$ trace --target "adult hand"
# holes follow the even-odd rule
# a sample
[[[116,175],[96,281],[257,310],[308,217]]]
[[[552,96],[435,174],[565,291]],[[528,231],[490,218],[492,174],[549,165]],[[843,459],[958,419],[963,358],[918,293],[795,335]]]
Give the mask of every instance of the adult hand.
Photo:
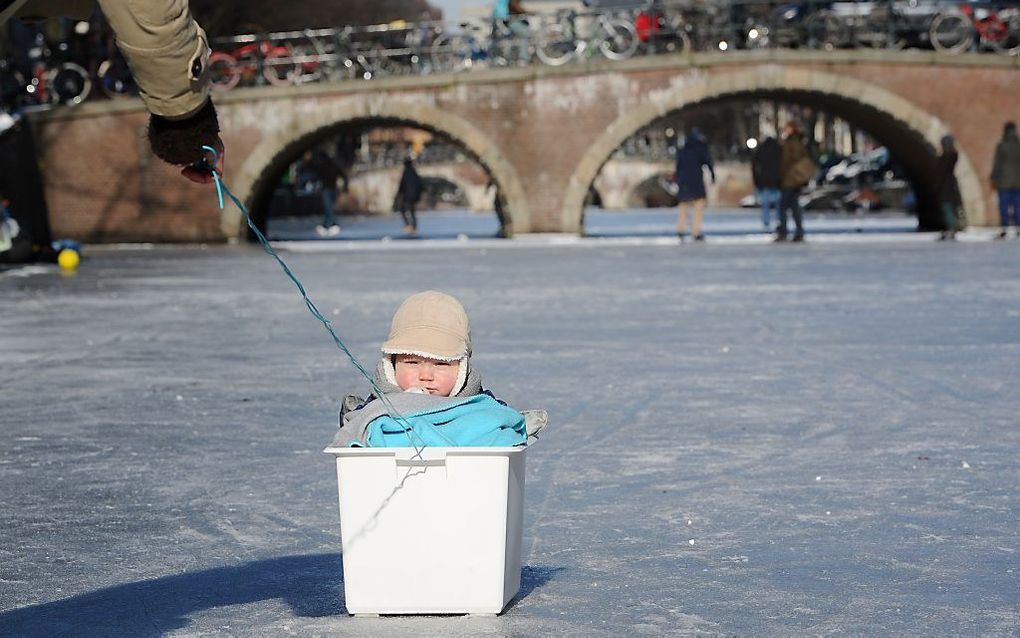
[[[197,183],[212,183],[214,170],[222,174],[224,146],[219,135],[218,119],[213,103],[209,99],[201,109],[187,118],[174,120],[151,114],[148,130],[149,141],[154,154],[165,162],[183,167],[181,174],[188,179]],[[212,154],[202,150],[205,145],[215,148],[218,156],[214,159]]]
[[[180,171],[183,176],[191,181],[202,184],[206,184],[214,182],[213,171],[222,176],[224,164],[225,149],[221,140],[218,137],[212,146],[216,149],[215,155],[208,151],[203,151],[203,155],[202,159],[186,166]]]

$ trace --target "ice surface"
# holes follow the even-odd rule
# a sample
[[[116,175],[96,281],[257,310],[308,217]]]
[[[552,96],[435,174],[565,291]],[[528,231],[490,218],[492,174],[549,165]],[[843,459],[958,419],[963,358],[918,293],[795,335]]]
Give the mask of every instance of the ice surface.
[[[96,250],[74,278],[44,268],[19,277],[0,273],[0,420],[5,443],[0,449],[0,635],[75,633],[371,634],[446,635],[571,633],[575,635],[714,633],[1014,634],[1020,627],[1020,481],[1017,376],[1020,357],[1020,251],[1014,242],[942,244],[908,241],[820,242],[796,245],[627,246],[588,241],[563,246],[517,242],[505,248],[387,249],[284,254],[357,355],[371,367],[395,306],[412,291],[435,287],[458,295],[471,315],[477,364],[487,385],[518,408],[548,408],[552,425],[528,458],[523,590],[502,617],[350,618],[344,614],[333,458],[320,452],[332,435],[340,396],[366,388],[271,259],[254,247]]]

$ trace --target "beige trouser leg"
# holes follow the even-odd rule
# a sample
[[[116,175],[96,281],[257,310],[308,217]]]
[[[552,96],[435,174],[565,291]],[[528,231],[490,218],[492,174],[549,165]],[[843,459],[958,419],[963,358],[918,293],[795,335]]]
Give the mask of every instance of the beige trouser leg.
[[[701,234],[701,227],[706,199],[698,199],[693,202],[693,208],[694,212],[692,224],[692,234],[695,238]]]

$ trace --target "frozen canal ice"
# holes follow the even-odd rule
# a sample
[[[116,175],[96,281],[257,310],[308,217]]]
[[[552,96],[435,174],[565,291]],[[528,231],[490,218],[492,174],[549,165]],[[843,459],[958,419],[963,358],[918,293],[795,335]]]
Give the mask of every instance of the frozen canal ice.
[[[271,259],[255,247],[95,249],[74,278],[43,267],[0,273],[0,374],[4,444],[0,449],[0,635],[139,634],[593,635],[707,633],[738,634],[1015,634],[1020,628],[1020,439],[1016,397],[1020,355],[1020,242],[941,243],[901,239],[813,242],[803,246],[742,243],[675,246],[596,241],[385,245],[283,254],[360,359],[371,367],[394,308],[410,292],[435,286],[459,296],[471,314],[476,357],[486,385],[518,408],[548,408],[553,425],[528,456],[522,592],[502,617],[348,618],[343,605],[333,458],[320,452],[333,435],[338,397],[365,387]]]

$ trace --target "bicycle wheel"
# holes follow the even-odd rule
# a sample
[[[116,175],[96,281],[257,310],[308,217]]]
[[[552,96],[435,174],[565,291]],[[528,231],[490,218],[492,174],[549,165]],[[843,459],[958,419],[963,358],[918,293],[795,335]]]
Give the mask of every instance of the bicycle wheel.
[[[814,13],[807,18],[805,26],[806,37],[805,41],[814,48],[826,50],[832,50],[849,45],[851,39],[847,26],[836,16],[825,9]]]
[[[208,63],[210,87],[214,90],[223,91],[233,89],[240,81],[241,75],[237,68],[237,61],[233,56],[227,53],[219,51],[215,51],[210,54]]]
[[[514,55],[519,53],[519,48],[515,48],[513,41],[505,38],[495,38],[490,42],[487,54],[490,66],[495,67],[505,67],[512,66],[517,59]]]
[[[905,46],[906,42],[897,29],[895,19],[886,8],[877,8],[872,10],[854,34],[854,43],[858,46],[877,49],[901,49]]]
[[[430,49],[430,56],[435,69],[442,71],[457,71],[465,69],[471,65],[471,39],[462,34],[455,34],[451,33],[441,35],[434,40]]]
[[[556,22],[544,26],[538,36],[535,53],[542,62],[551,66],[559,66],[565,64],[575,56],[578,46],[571,29],[562,23]]]
[[[989,43],[996,52],[1006,55],[1016,55],[1020,54],[1020,11],[1014,9],[1000,11],[999,16],[1002,26],[996,33],[997,37],[990,39]]]
[[[754,22],[746,26],[745,49],[763,49],[771,47],[773,43],[769,26],[761,22]]]
[[[84,101],[89,95],[91,88],[91,81],[86,71],[79,65],[68,62],[62,64],[49,72],[48,82],[50,87],[49,96],[51,101],[58,104],[77,105]]]
[[[961,12],[956,10],[940,13],[933,19],[929,31],[929,40],[935,50],[946,53],[957,54],[969,49],[972,45],[974,40],[974,31],[972,23],[968,17]]]
[[[688,33],[689,26],[680,15],[675,15],[668,21],[668,27],[663,36],[665,40],[665,49],[670,52],[686,54],[692,50],[693,46],[692,39]]]
[[[638,40],[636,31],[631,23],[618,19],[612,19],[605,22],[602,26],[599,41],[599,49],[603,56],[612,60],[623,60],[632,56],[638,47]]]
[[[374,70],[372,74],[375,77],[381,77],[397,75],[401,74],[407,66],[402,64],[398,50],[388,49],[383,43],[376,43],[368,48],[364,53],[366,58],[370,63]]]
[[[293,85],[299,72],[297,66],[293,61],[293,56],[290,50],[283,47],[273,47],[266,56],[263,62],[263,76],[271,85],[280,87]]]
[[[99,66],[97,72],[100,88],[105,95],[112,99],[118,99],[137,96],[138,92],[137,86],[125,62],[114,59],[103,60]]]

